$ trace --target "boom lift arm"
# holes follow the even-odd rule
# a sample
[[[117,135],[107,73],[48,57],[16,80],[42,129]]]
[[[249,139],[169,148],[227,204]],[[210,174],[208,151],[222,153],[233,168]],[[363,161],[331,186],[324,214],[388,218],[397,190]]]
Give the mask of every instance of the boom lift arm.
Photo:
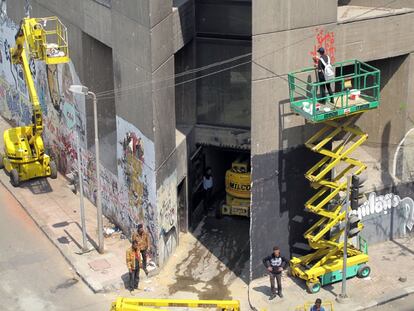
[[[11,49],[11,59],[13,64],[20,64],[23,70],[27,88],[28,88],[29,97],[33,107],[33,134],[29,140],[29,144],[34,146],[36,149],[36,155],[41,156],[44,150],[38,150],[39,146],[34,143],[37,137],[41,136],[43,131],[42,114],[41,108],[32,74],[31,72],[29,60],[27,54],[29,51],[29,55],[35,59],[40,59],[35,43],[36,42],[35,38],[40,39],[42,30],[40,26],[35,19],[24,19],[21,24],[18,32],[15,37],[16,43],[15,47]]]
[[[23,181],[39,177],[48,177],[57,178],[57,172],[56,165],[44,151],[44,146],[42,138],[43,127],[42,112],[33,77],[30,67],[30,59],[39,60],[49,64],[59,64],[69,62],[66,27],[60,21],[57,17],[37,18],[26,17],[21,22],[20,27],[15,37],[15,46],[10,49],[11,59],[11,63],[21,65],[33,110],[32,124],[8,129],[4,133],[4,153],[0,162],[0,167],[4,166],[6,171],[10,176],[11,182],[14,186],[18,186],[22,180]]]

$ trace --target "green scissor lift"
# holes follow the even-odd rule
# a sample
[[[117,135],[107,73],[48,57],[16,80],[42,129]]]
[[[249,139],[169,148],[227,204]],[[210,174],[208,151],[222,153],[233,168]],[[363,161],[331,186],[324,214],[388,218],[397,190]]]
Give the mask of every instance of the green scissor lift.
[[[290,102],[292,110],[312,122],[320,122],[331,119],[347,116],[351,114],[376,108],[379,106],[380,90],[380,71],[374,67],[366,63],[356,60],[350,60],[334,64],[335,69],[338,74],[333,80],[329,81],[331,85],[335,84],[335,92],[332,97],[326,92],[327,96],[323,97],[318,96],[319,87],[327,82],[315,82],[315,68],[311,67],[288,74]],[[360,97],[356,100],[351,100],[350,97],[353,89],[360,91]],[[322,105],[318,105],[318,102],[327,101],[327,104]],[[334,104],[330,104],[330,99],[334,99]],[[304,110],[305,105],[310,108]]]

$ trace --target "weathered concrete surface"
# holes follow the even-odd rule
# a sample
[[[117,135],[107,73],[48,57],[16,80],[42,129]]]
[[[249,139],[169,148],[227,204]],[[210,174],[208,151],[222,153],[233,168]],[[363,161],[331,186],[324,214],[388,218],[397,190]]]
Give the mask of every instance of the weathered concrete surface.
[[[195,139],[197,143],[209,146],[213,146],[227,148],[232,148],[244,150],[250,150],[250,131],[241,129],[233,128],[225,128],[212,126],[202,125],[197,125],[194,130],[195,132]]]
[[[318,294],[308,294],[303,280],[297,279],[292,279],[284,275],[282,279],[284,299],[278,297],[271,301],[267,300],[270,293],[268,276],[255,280],[250,287],[250,298],[253,305],[259,310],[264,309],[271,310],[275,306],[283,310],[295,310],[295,308],[306,302],[314,302],[316,296],[324,301],[330,301],[334,303],[334,309],[339,311],[346,310],[365,310],[366,308],[373,307],[391,300],[406,296],[414,292],[414,276],[413,272],[414,264],[414,257],[413,237],[396,240],[369,247],[370,260],[368,264],[371,268],[371,276],[365,279],[354,278],[347,280],[347,293],[350,298],[349,303],[343,304],[336,303],[335,299],[337,295],[341,293],[341,282],[333,284],[322,288]],[[399,281],[399,277],[407,277],[406,283]]]
[[[258,1],[252,1],[253,11],[253,35],[264,34],[293,29],[332,23],[336,22],[337,18],[337,0],[316,0],[284,1],[260,0]]]
[[[338,6],[338,23],[343,23],[352,22],[358,20],[363,20],[402,14],[412,12],[412,9],[406,8],[400,8],[396,9],[390,8],[374,7],[356,6],[349,5],[345,6]]]
[[[0,200],[2,208],[0,210],[0,231],[2,238],[0,242],[1,247],[0,258],[1,265],[0,302],[3,310],[87,310],[108,310],[111,302],[115,295],[94,294],[80,279],[75,272],[39,228],[37,228],[34,222],[12,195],[4,186],[0,184]]]
[[[195,15],[194,0],[173,0],[173,16],[172,14],[173,21],[173,39],[174,53],[175,53],[186,45],[189,41],[193,39],[195,35]]]
[[[355,6],[376,7],[382,8],[386,7],[393,8],[413,8],[414,4],[412,0],[398,0],[394,1],[384,0],[339,0],[338,3],[339,6],[346,5]]]

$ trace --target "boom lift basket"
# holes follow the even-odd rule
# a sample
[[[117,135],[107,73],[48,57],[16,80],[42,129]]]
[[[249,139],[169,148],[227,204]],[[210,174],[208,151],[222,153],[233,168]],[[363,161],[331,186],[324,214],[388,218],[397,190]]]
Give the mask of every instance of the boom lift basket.
[[[35,22],[29,24],[33,28],[31,32],[26,32],[26,34],[31,33],[33,38],[28,38],[29,40],[33,40],[33,46],[35,47],[31,52],[34,59],[43,59],[48,64],[57,64],[69,62],[69,57],[67,33],[67,29],[57,17],[48,17],[44,18],[37,18],[31,19]]]

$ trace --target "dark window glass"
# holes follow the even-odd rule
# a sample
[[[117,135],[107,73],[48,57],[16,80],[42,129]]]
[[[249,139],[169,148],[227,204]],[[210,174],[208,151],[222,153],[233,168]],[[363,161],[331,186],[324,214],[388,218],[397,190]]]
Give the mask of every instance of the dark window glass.
[[[252,21],[252,14],[251,1],[239,1],[223,0],[219,1],[215,0],[198,0],[196,3],[196,31],[200,34],[211,34],[241,36],[251,36],[252,28],[251,19]]]
[[[252,57],[248,56],[241,59],[205,70],[198,74],[197,87],[197,122],[205,124],[224,126],[229,126],[250,128],[251,102],[251,65],[250,61]],[[230,59],[240,55],[251,53],[251,41],[245,40],[213,39],[197,38],[197,67],[205,66],[217,62]],[[204,76],[217,71],[221,72],[208,76]],[[238,65],[245,62],[247,64]]]

